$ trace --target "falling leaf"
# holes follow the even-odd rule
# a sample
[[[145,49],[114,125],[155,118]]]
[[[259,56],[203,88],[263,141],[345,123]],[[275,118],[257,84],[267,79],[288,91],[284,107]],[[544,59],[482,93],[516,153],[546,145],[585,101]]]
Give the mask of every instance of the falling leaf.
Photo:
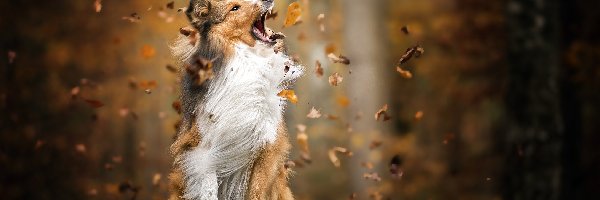
[[[160,182],[161,178],[161,174],[159,173],[155,173],[153,176],[152,180],[152,184],[155,186],[158,186]]]
[[[8,59],[8,63],[11,64],[13,64],[16,57],[17,57],[17,53],[15,51],[9,50],[7,54]]]
[[[358,195],[356,193],[353,193],[349,196],[349,200],[353,200],[357,198]]]
[[[404,78],[408,79],[412,78],[412,73],[410,71],[406,70],[404,70],[398,66],[397,65],[396,69],[399,74],[400,72],[400,75]]]
[[[90,106],[94,108],[99,108],[105,105],[101,102],[97,100],[85,99],[83,100]]]
[[[366,168],[369,169],[373,169],[373,164],[370,162],[363,162],[362,161],[361,166]]]
[[[70,94],[71,92],[71,96],[73,99],[77,98],[78,94],[79,96],[80,91],[80,87],[78,86],[72,88]]]
[[[341,153],[347,156],[351,156],[354,154],[345,148],[341,147],[334,147],[328,151],[328,155],[330,160],[336,168],[341,166],[341,162],[337,156],[336,153]]]
[[[169,9],[174,9],[174,1],[172,1],[168,3],[167,2],[166,7]]]
[[[307,113],[307,118],[316,119],[321,117],[322,116],[319,110],[318,110],[313,107],[312,107],[308,114]]]
[[[424,114],[423,111],[420,111],[416,112],[414,117],[415,121],[420,121],[422,118]]]
[[[288,161],[284,164],[284,168],[287,169],[291,169],[295,167],[296,165],[297,164],[293,161],[290,160]]]
[[[370,143],[369,148],[371,150],[372,150],[382,145],[383,143],[383,142],[378,140],[374,140]]]
[[[401,65],[409,61],[413,56],[418,57],[419,57],[424,53],[424,49],[418,45],[416,45],[412,47],[407,49],[406,51],[399,60],[397,65]]]
[[[335,53],[337,48],[336,47],[334,43],[330,43],[326,45],[325,48],[325,55],[327,55]]]
[[[392,118],[388,115],[387,110],[388,110],[388,106],[386,103],[381,109],[376,112],[375,116],[375,120],[378,121],[381,119],[384,121],[390,120]]]
[[[122,163],[123,159],[123,157],[119,155],[115,156],[114,155],[111,159],[113,162],[118,164]]]
[[[350,100],[345,96],[341,96],[337,97],[337,101],[336,99],[337,104],[343,107],[345,107],[349,106],[350,102]]]
[[[34,149],[36,149],[36,150],[41,148],[46,142],[43,140],[37,140],[35,145]]]
[[[119,116],[124,117],[126,117],[129,113],[130,112],[128,108],[121,108],[119,111]]]
[[[338,84],[339,84],[343,81],[343,77],[341,76],[336,72],[336,73],[332,74],[334,75],[329,76],[329,82],[331,86],[338,86]]]
[[[402,27],[401,26],[401,30],[404,34],[408,35],[409,33],[408,27],[406,25]]]
[[[86,151],[86,146],[83,144],[76,144],[75,146],[75,150],[80,153],[85,153]]]
[[[86,193],[90,196],[96,196],[98,193],[97,189],[93,188],[94,189],[91,189]]]
[[[320,61],[317,60],[316,63],[315,72],[317,77],[322,77],[324,73],[324,71],[320,62]]]
[[[178,69],[177,71],[177,67],[176,69],[173,65],[168,65],[170,64],[166,65],[166,69],[169,71],[173,73],[177,73]]]
[[[274,11],[267,13],[266,18],[266,20],[272,19],[276,19],[277,15],[278,17],[278,13],[277,11]]]
[[[151,94],[152,92],[152,90],[151,89],[147,89],[143,91],[147,94]]]
[[[182,111],[181,106],[181,102],[179,101],[174,101],[172,104],[172,108],[179,114],[181,114]]]
[[[214,60],[210,60],[202,58],[198,58],[196,62],[191,65],[187,65],[186,70],[188,74],[190,74],[197,85],[201,85],[207,81],[208,80],[214,78],[213,63]]]
[[[376,191],[374,192],[369,195],[371,199],[376,200],[382,200],[383,198],[380,192],[378,191]]]
[[[148,59],[154,57],[156,53],[156,51],[153,46],[147,45],[143,45],[141,49],[141,54],[143,58]]]
[[[295,90],[283,90],[276,95],[285,98],[292,103],[295,104],[298,102],[298,98],[294,91]]]
[[[348,65],[350,64],[350,60],[346,57],[342,55],[336,56],[335,54],[331,53],[329,55],[328,53],[328,58],[334,63],[339,63],[343,64]]]
[[[319,24],[320,30],[321,32],[325,32],[325,25],[324,23],[325,15],[322,13],[317,16],[317,21]]]
[[[153,89],[157,87],[157,82],[154,80],[143,80],[138,83],[138,87],[144,89]]]
[[[101,11],[102,7],[101,0],[95,0],[94,4],[95,12],[97,12],[97,13]]]
[[[363,178],[370,180],[377,181],[375,182],[380,182],[381,180],[380,176],[375,172],[371,173],[365,173],[363,174]]]
[[[391,159],[390,164],[390,172],[394,178],[401,178],[403,173],[400,168],[400,167],[402,164],[402,160],[400,156],[398,155],[396,155]]]
[[[299,132],[297,136],[297,142],[299,146],[300,150],[300,157],[305,161],[310,164],[311,160],[309,148],[308,141],[308,136],[307,134],[303,132]]]
[[[141,18],[137,13],[133,13],[129,16],[123,16],[122,19],[128,21],[132,23],[138,23],[141,19]]]
[[[335,120],[339,119],[339,117],[335,115],[328,114],[327,113],[326,118],[330,120]]]
[[[294,25],[301,21],[301,17],[302,11],[300,4],[297,2],[293,2],[288,6],[287,13],[284,23],[284,27],[289,27]]]
[[[307,127],[306,125],[302,124],[298,124],[296,127],[299,133],[300,132],[305,132]]]

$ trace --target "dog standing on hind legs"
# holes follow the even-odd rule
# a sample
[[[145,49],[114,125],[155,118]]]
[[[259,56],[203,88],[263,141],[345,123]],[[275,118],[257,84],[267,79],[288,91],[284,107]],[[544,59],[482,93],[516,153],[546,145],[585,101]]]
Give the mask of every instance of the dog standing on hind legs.
[[[181,61],[185,69],[181,70],[181,104],[182,120],[175,140],[171,147],[171,153],[175,159],[170,177],[172,193],[170,199],[194,199],[205,200],[228,199],[279,199],[288,200],[293,198],[287,183],[288,171],[284,166],[290,146],[282,116],[286,103],[285,99],[276,95],[281,91],[288,88],[302,73],[302,67],[296,64],[284,53],[278,50],[276,39],[280,42],[282,35],[274,33],[265,26],[266,15],[273,8],[273,0],[191,0],[186,12],[193,28],[181,32],[186,34],[180,37],[173,46],[174,55]],[[207,64],[209,59],[215,76],[198,85],[198,73],[189,73],[188,68],[201,63]]]

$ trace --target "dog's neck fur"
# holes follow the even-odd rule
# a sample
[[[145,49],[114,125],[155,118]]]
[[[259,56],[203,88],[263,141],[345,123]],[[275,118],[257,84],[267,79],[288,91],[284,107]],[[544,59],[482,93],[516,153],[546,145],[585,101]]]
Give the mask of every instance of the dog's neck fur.
[[[205,35],[201,41],[193,49],[178,49],[177,46],[184,44],[190,45],[185,37],[180,40],[174,49],[175,54],[189,64],[194,58],[199,57],[214,59],[215,77],[200,86],[195,85],[191,77],[184,73],[182,93],[183,125],[190,124],[196,124],[200,134],[200,144],[194,149],[186,153],[181,161],[186,187],[183,197],[187,199],[232,199],[243,199],[248,185],[248,181],[254,160],[262,148],[275,141],[285,106],[285,101],[276,94],[287,87],[302,74],[302,67],[293,63],[290,58],[282,53],[274,53],[273,48],[263,43],[257,43],[252,47],[240,42],[231,44]]]

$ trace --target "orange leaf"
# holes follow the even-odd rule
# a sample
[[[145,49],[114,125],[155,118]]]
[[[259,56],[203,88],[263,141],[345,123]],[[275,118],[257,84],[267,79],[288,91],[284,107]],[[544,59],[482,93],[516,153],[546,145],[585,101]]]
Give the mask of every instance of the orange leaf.
[[[284,27],[289,27],[294,25],[301,21],[301,17],[302,11],[300,4],[297,2],[293,2],[288,6],[286,18],[284,23]]]
[[[146,59],[148,59],[154,57],[156,53],[156,51],[152,46],[148,45],[143,45],[141,49],[141,55]]]
[[[276,95],[285,98],[292,103],[295,104],[298,102],[298,98],[295,93],[294,90],[283,90]]]

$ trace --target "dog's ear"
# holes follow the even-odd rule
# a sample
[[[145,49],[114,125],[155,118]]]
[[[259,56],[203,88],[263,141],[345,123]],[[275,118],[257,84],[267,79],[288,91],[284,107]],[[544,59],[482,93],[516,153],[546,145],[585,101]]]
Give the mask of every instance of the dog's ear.
[[[221,23],[225,18],[225,17],[228,12],[227,6],[225,1],[219,0],[190,0],[190,3],[186,10],[186,14],[188,18],[192,25],[199,29],[205,25]]]
[[[193,26],[199,29],[201,27],[207,22],[208,22],[209,11],[210,11],[211,4],[209,0],[190,0],[189,6],[187,8],[185,12],[188,18],[188,19]]]

